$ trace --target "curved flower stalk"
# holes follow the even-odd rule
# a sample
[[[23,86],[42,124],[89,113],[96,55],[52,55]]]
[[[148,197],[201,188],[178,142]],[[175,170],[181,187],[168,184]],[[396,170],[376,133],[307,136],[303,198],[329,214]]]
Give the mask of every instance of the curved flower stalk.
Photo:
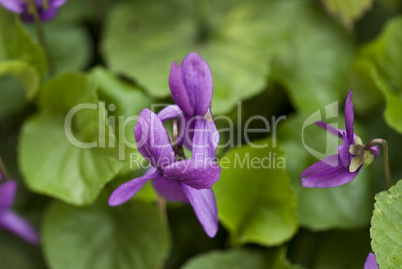
[[[362,140],[354,133],[353,128],[354,115],[353,104],[351,100],[352,95],[352,91],[351,89],[345,104],[345,124],[346,130],[333,128],[334,127],[323,122],[316,122],[317,125],[325,129],[332,134],[336,135],[343,140],[343,145],[338,146],[338,154],[332,155],[323,159],[306,169],[302,174],[302,185],[305,187],[313,187],[324,188],[340,186],[353,180],[363,166],[366,167],[380,154],[380,149],[378,145],[370,146],[370,143],[363,145]]]
[[[39,244],[39,237],[37,233],[33,227],[25,220],[11,210],[12,203],[13,204],[17,189],[17,184],[14,180],[10,180],[0,185],[0,228],[6,229],[14,233],[26,241],[32,244]],[[0,180],[2,179],[2,175],[0,171]]]
[[[378,265],[376,259],[376,257],[374,253],[370,252],[366,260],[364,265],[364,269],[378,269]]]
[[[151,180],[157,192],[169,201],[189,202],[193,208],[197,217],[208,236],[214,237],[218,229],[217,207],[214,194],[211,187],[219,178],[221,169],[215,161],[215,153],[219,139],[219,134],[211,117],[204,117],[205,114],[212,115],[209,108],[212,97],[212,76],[208,64],[197,54],[191,53],[184,59],[181,68],[173,62],[169,81],[173,99],[177,105],[168,106],[157,115],[146,108],[140,114],[134,132],[138,150],[149,162],[153,166],[143,176],[132,180],[118,187],[110,196],[109,205],[116,206],[128,201],[147,181]],[[192,159],[186,159],[182,150],[182,135],[178,138],[174,132],[173,145],[163,125],[164,120],[180,118],[180,129],[188,138],[185,143],[192,152]]]
[[[35,4],[38,15],[41,21],[48,21],[53,19],[57,14],[59,8],[66,3],[67,0],[31,0]],[[34,16],[30,6],[30,0],[0,0],[0,4],[5,8],[13,13],[20,14],[22,20],[29,22],[34,22]]]

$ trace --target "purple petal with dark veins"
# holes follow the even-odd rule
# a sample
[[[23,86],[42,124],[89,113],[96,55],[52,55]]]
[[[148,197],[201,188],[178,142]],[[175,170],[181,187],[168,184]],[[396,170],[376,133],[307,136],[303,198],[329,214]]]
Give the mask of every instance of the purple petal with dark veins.
[[[198,190],[190,187],[183,183],[181,183],[181,186],[185,195],[192,206],[195,213],[198,219],[204,230],[209,237],[213,237],[216,235],[218,228],[218,224],[217,207],[214,194],[212,189],[206,189]]]
[[[0,5],[1,5],[6,9],[14,13],[20,14],[24,12],[25,8],[24,2],[23,4],[20,0],[0,0]]]
[[[347,136],[349,144],[350,145],[354,144],[354,136],[353,123],[354,119],[353,102],[351,101],[352,95],[352,90],[351,90],[348,95],[347,99],[345,103],[345,124]]]
[[[181,187],[180,183],[176,180],[168,179],[163,177],[159,177],[152,180],[153,185],[156,191],[161,195],[167,199],[165,200],[172,202],[176,201],[181,202],[188,202],[188,201]]]
[[[151,164],[153,166],[157,168],[161,171],[167,166],[175,161],[175,154],[168,134],[161,121],[156,114],[148,109],[144,109],[140,114],[136,125],[134,129],[135,138],[138,150]]]
[[[176,162],[166,167],[164,171],[164,177],[174,180],[180,181],[195,189],[208,189],[212,187],[215,182],[219,179],[221,168],[213,161],[205,160],[201,160],[187,159],[182,161]]]
[[[377,269],[379,268],[377,263],[375,254],[371,252],[370,252],[366,260],[364,265],[364,269]]]
[[[38,234],[34,228],[25,220],[10,210],[6,210],[0,213],[0,227],[4,228],[14,233],[26,241],[32,244],[38,244],[40,240]]]
[[[157,170],[158,169],[151,167],[153,168],[148,169],[146,173],[141,177],[136,178],[121,185],[112,193],[110,197],[108,202],[110,206],[117,206],[122,204],[126,202],[132,198],[142,187],[148,180],[157,178],[162,176],[161,172]]]
[[[17,188],[17,183],[14,181],[10,180],[0,185],[0,211],[10,207],[14,202],[14,200]]]
[[[208,109],[211,103],[213,91],[213,83],[211,71],[208,64],[196,53],[190,53],[183,60],[181,67],[179,67],[175,61],[172,65],[169,80],[169,84],[173,100],[184,112],[188,116],[198,115],[199,116],[204,116]]]
[[[216,150],[217,146],[219,142],[219,134],[213,121],[210,122],[203,117],[200,117],[195,120],[194,134],[193,138],[192,151],[192,159],[199,160],[203,160],[207,159],[210,160],[215,158]]]
[[[304,187],[321,188],[336,187],[347,183],[354,179],[358,173],[361,168],[360,166],[355,172],[351,173],[348,167],[344,168],[338,159],[340,157],[336,154],[325,158],[319,161],[308,168],[302,173],[302,184]]]
[[[174,101],[183,111],[186,115],[191,116],[193,115],[195,111],[194,104],[194,100],[190,97],[188,92],[184,83],[182,71],[181,67],[178,66],[177,62],[173,62],[171,67],[169,79],[169,85],[171,92],[171,96]]]

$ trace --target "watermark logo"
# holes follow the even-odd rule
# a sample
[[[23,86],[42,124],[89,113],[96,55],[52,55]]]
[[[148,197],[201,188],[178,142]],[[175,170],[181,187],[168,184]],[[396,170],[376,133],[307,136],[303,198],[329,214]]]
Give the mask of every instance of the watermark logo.
[[[161,150],[172,145],[171,141],[161,140],[158,132],[152,131],[157,128],[156,124],[161,124],[153,113],[151,119],[146,121],[140,119],[138,114],[127,117],[113,115],[117,107],[113,104],[106,105],[103,101],[97,104],[89,103],[80,104],[74,107],[67,113],[64,124],[66,137],[74,146],[86,149],[97,148],[118,148],[120,160],[129,162],[131,167],[150,168],[150,163],[137,152],[128,154],[126,150],[138,148],[146,144]],[[230,117],[224,115],[214,116],[214,122],[220,129],[200,130],[195,127],[195,117],[191,118],[182,117],[178,124],[178,143],[191,142],[195,132],[208,132],[212,139],[207,142],[213,144],[218,151],[247,145],[255,149],[266,150],[266,156],[262,158],[256,158],[248,154],[235,157],[232,163],[228,163],[228,158],[216,159],[215,162],[219,163],[223,169],[231,167],[237,169],[285,169],[285,158],[276,155],[275,149],[277,145],[277,129],[279,124],[286,119],[286,116],[273,116],[269,119],[261,115],[254,115],[246,119],[242,119],[242,103],[238,102],[237,109],[236,122]],[[94,123],[93,130],[97,131],[98,135],[84,139],[74,132],[74,121],[79,121],[80,113],[96,113],[98,121]],[[252,140],[253,134],[260,134],[271,137],[270,142],[256,143]],[[135,143],[134,138],[133,127],[139,124],[141,125],[141,132]],[[157,104],[151,106],[151,111],[159,111],[171,104]],[[170,105],[172,115],[180,115],[181,111]],[[193,146],[200,150],[207,148],[210,144]],[[129,160],[125,159],[129,156]]]
[[[331,155],[337,149],[338,143],[338,139],[334,135],[327,131],[326,142],[326,147],[324,152],[322,153],[312,148],[306,143],[305,138],[305,129],[309,126],[314,124],[314,126],[316,122],[322,121],[329,122],[333,119],[338,118],[338,101],[336,101],[324,107],[325,117],[323,117],[321,111],[319,110],[315,112],[304,121],[302,128],[302,142],[305,149],[312,155],[317,158],[321,160]],[[335,121],[335,123],[331,124],[335,129],[338,129],[338,125]],[[333,166],[337,166],[332,162],[327,164]]]

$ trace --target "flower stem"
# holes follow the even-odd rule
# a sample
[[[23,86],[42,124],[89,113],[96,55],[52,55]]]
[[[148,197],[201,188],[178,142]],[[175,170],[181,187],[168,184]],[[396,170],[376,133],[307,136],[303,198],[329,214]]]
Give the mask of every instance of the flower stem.
[[[174,118],[173,121],[173,145],[172,145],[175,152],[177,152],[177,141],[178,131],[177,122],[177,118]]]
[[[4,178],[8,179],[12,178],[11,177],[4,164],[0,155],[0,170],[2,173],[4,177]]]
[[[369,150],[371,146],[377,144],[381,144],[383,147],[384,152],[383,153],[384,165],[384,169],[385,177],[389,188],[390,187],[392,186],[392,181],[389,167],[388,152],[388,144],[386,140],[379,138],[375,138],[377,139],[373,139],[366,144],[364,148],[365,150]]]
[[[186,159],[184,153],[183,147],[178,145],[178,123],[177,118],[174,118],[173,121],[173,141],[172,146],[175,153],[176,159],[176,161],[180,161]]]
[[[55,67],[49,50],[47,44],[45,36],[40,18],[36,7],[35,0],[28,0],[29,6],[29,13],[33,16],[35,25],[36,28],[39,41],[45,52],[46,56],[46,58],[49,70],[49,74],[51,75],[55,74]]]

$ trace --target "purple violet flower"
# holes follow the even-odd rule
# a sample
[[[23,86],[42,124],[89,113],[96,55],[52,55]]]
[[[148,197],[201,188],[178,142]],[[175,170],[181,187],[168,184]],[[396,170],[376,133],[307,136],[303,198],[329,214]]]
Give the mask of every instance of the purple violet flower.
[[[34,0],[36,5],[37,11],[41,21],[48,21],[53,19],[57,14],[59,8],[66,3],[67,0]],[[0,5],[1,5],[8,10],[21,16],[21,19],[27,22],[33,22],[34,20],[32,13],[29,7],[29,0],[0,0]]]
[[[364,265],[364,269],[377,269],[379,268],[377,263],[375,254],[371,252],[370,252],[366,260]]]
[[[134,130],[135,138],[139,152],[149,161],[152,166],[143,176],[132,180],[122,185],[111,194],[108,205],[114,206],[119,205],[129,200],[147,181],[151,179],[155,189],[169,201],[189,202],[192,206],[197,217],[208,236],[214,237],[218,228],[217,208],[214,194],[211,187],[219,178],[221,169],[215,161],[215,153],[219,138],[219,134],[213,121],[211,112],[209,108],[211,103],[213,90],[212,74],[207,63],[197,53],[190,53],[183,61],[180,68],[175,61],[171,69],[169,80],[172,97],[176,104],[166,107],[157,115],[146,108],[141,112]],[[162,123],[171,118],[180,118],[179,127],[181,133],[176,142],[176,148],[173,147],[167,132]],[[193,152],[190,160],[174,150],[183,146],[183,142]]]
[[[10,180],[0,185],[0,227],[8,230],[16,234],[23,239],[28,242],[32,244],[39,244],[39,236],[35,230],[27,221],[23,219],[11,210],[11,207],[14,202],[14,198],[16,194],[17,184],[14,180]],[[2,177],[2,175],[0,171],[0,181]]]
[[[160,118],[154,113],[145,108],[140,114],[136,125],[134,131],[136,141],[139,152],[148,160],[153,167],[148,170],[142,177],[136,178],[119,186],[111,195],[109,201],[109,206],[116,206],[126,202],[149,180],[152,180],[155,189],[169,201],[173,201],[190,202],[194,210],[196,215],[208,236],[212,237],[216,234],[218,226],[217,215],[217,209],[215,199],[213,192],[210,188],[219,178],[221,168],[216,164],[214,160],[217,143],[213,139],[212,133],[217,132],[214,124],[205,119],[197,120],[195,129],[201,130],[194,133],[192,158],[179,161],[175,161],[175,154],[168,134],[164,127]]]
[[[305,187],[326,188],[339,186],[347,183],[354,179],[360,170],[362,166],[367,166],[380,154],[380,149],[378,145],[372,146],[368,149],[365,149],[361,139],[353,132],[353,125],[354,117],[353,104],[351,100],[352,94],[352,90],[351,90],[345,103],[345,122],[346,130],[333,128],[334,127],[323,122],[316,122],[317,125],[325,129],[332,134],[336,135],[342,139],[343,145],[338,146],[338,154],[332,155],[325,158],[314,164],[305,170],[302,174],[302,185]]]

